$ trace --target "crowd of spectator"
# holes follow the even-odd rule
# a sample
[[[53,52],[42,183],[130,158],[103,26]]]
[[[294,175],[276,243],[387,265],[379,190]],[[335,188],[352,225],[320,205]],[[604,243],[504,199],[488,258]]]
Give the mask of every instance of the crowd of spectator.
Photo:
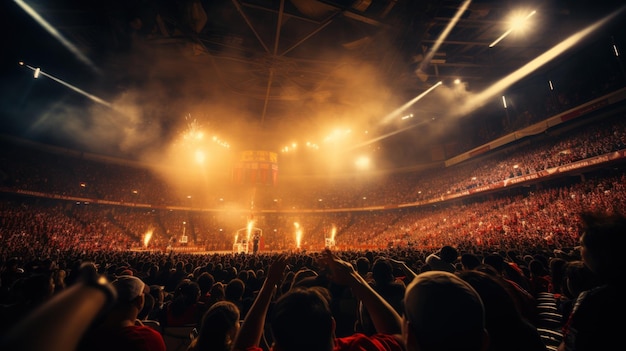
[[[626,210],[626,169],[621,159],[557,178],[543,179],[498,191],[442,201],[443,197],[626,149],[626,124],[619,114],[575,129],[538,136],[513,147],[447,168],[412,173],[404,172],[390,173],[373,181],[345,179],[332,182],[297,184],[287,182],[254,190],[255,210],[228,210],[234,203],[245,209],[251,189],[230,188],[221,183],[194,193],[194,202],[190,204],[189,196],[138,164],[93,158],[74,153],[38,149],[4,141],[2,149],[0,216],[0,337],[5,337],[16,323],[27,319],[32,312],[85,281],[85,264],[93,264],[94,273],[107,279],[123,298],[100,323],[152,324],[161,334],[167,327],[193,326],[197,331],[191,348],[198,351],[207,345],[226,350],[240,346],[268,349],[258,338],[264,324],[254,315],[273,302],[289,307],[289,299],[309,299],[327,306],[336,322],[336,342],[345,342],[354,332],[370,336],[380,332],[380,317],[370,302],[373,295],[381,296],[392,310],[386,310],[392,321],[411,309],[427,308],[414,305],[406,307],[408,286],[417,291],[429,279],[472,291],[484,299],[485,325],[493,341],[489,350],[511,349],[512,340],[524,340],[526,351],[549,347],[548,337],[537,333],[547,325],[538,309],[540,300],[548,293],[560,317],[551,328],[563,341],[573,343],[570,323],[586,328],[582,317],[574,318],[575,301],[583,292],[607,282],[614,285],[615,281],[597,273],[607,270],[603,259],[588,265],[579,249],[581,235],[594,221],[581,213],[606,213],[619,217]],[[260,251],[254,253],[234,251],[235,235],[251,221],[262,230]],[[291,295],[296,287],[327,287],[327,293]],[[148,334],[157,348],[166,347],[155,333],[141,327],[134,332]],[[326,273],[339,274],[352,290],[337,285]],[[588,240],[583,246],[596,251],[595,241]],[[99,338],[82,340],[87,345],[98,345]],[[275,293],[263,285],[269,281],[277,286]],[[217,335],[210,332],[216,324],[224,327]],[[277,343],[289,343],[279,332]],[[302,231],[300,238],[294,228],[295,222]],[[400,331],[388,325],[388,331]]]
[[[57,158],[29,149],[7,149],[3,186],[2,216],[3,232],[0,239],[6,248],[32,248],[41,246],[49,251],[66,249],[109,250],[144,249],[166,251],[181,244],[182,236],[188,237],[187,243],[201,251],[227,251],[233,248],[238,230],[245,228],[250,220],[263,231],[261,250],[278,251],[300,249],[317,251],[327,245],[327,239],[332,237],[338,249],[369,249],[393,246],[437,247],[447,243],[470,245],[512,245],[511,241],[524,244],[552,243],[571,247],[572,238],[566,236],[574,227],[571,220],[582,209],[599,207],[623,208],[623,162],[608,164],[599,171],[588,170],[584,173],[549,181],[541,181],[518,188],[509,188],[489,197],[468,197],[446,202],[438,201],[444,193],[454,193],[514,177],[528,174],[624,149],[626,125],[619,115],[590,126],[585,126],[569,134],[535,140],[532,144],[443,169],[416,174],[406,173],[391,174],[374,182],[323,182],[324,186],[314,187],[313,181],[302,187],[290,184],[256,190],[256,211],[245,210],[246,198],[235,211],[222,207],[207,209],[190,207],[158,206],[168,186],[155,177],[149,182],[146,169],[83,160],[65,156]],[[112,178],[153,187],[153,191],[140,191],[150,204],[143,206],[122,201],[112,204],[85,201],[82,192],[96,184],[103,186],[104,199],[92,194],[94,200],[108,200],[119,190],[107,181]],[[300,205],[284,208],[271,201],[289,188],[282,201],[301,193]],[[79,181],[75,192],[58,185],[63,178],[70,183],[83,177],[93,180],[83,187]],[[435,199],[426,206],[403,206],[417,199]],[[320,211],[319,199],[331,190],[335,192],[333,201],[325,201]],[[45,197],[19,195],[21,190],[36,190]],[[301,240],[296,242],[294,222],[304,231]],[[30,166],[31,161],[43,165],[38,171]],[[112,176],[109,169],[115,170],[126,177]],[[371,202],[383,206],[371,211]],[[52,181],[57,170],[63,175]],[[81,174],[80,178],[70,177],[69,174]],[[299,207],[312,202],[312,207]],[[21,170],[29,170],[22,178]],[[13,155],[26,156],[17,160]],[[94,162],[89,168],[83,164]]]
[[[329,307],[336,322],[336,337],[347,337],[355,333],[373,335],[379,332],[369,310],[358,296],[330,281],[322,261],[324,250],[314,252],[298,251],[281,252],[192,254],[169,252],[93,249],[74,247],[47,251],[45,245],[22,243],[25,247],[3,246],[0,280],[0,337],[36,309],[79,283],[82,265],[91,262],[99,275],[114,283],[131,278],[141,280],[141,288],[135,288],[131,293],[145,295],[140,304],[134,305],[131,320],[137,319],[140,325],[149,325],[161,332],[170,327],[195,327],[201,335],[208,334],[203,323],[214,323],[207,319],[214,315],[213,306],[223,308],[240,317],[235,320],[231,318],[222,332],[231,336],[219,342],[232,343],[239,327],[235,322],[248,316],[271,267],[281,256],[284,261],[283,273],[277,283],[275,299],[288,295],[299,287],[321,286],[329,289],[331,303]],[[589,233],[587,217],[575,214],[565,220],[556,212],[565,208],[547,206],[534,211],[550,213],[556,226],[569,225],[562,233],[552,233],[553,239],[531,239],[532,234],[494,232],[489,238],[506,237],[491,243],[477,244],[474,239],[464,240],[452,235],[440,247],[400,246],[367,250],[341,250],[333,253],[365,281],[400,315],[404,314],[403,293],[412,280],[427,272],[434,271],[457,275],[474,287],[485,303],[487,327],[494,343],[492,350],[510,349],[513,338],[525,344],[524,349],[542,349],[543,343],[549,343],[536,332],[545,327],[540,311],[539,299],[549,293],[560,319],[551,331],[556,334],[567,330],[566,318],[572,311],[572,303],[580,293],[610,279],[590,272],[583,274],[584,252],[579,251],[581,233]],[[588,205],[573,209],[619,216],[623,205],[607,212],[607,203],[599,202],[597,197],[591,196]],[[569,197],[571,189],[562,188],[548,191],[545,195],[562,193]],[[489,200],[480,204],[498,209],[498,201]],[[120,312],[119,318],[126,318],[129,314]],[[590,182],[587,186],[594,188],[598,183]],[[608,269],[603,262],[597,262],[604,269]],[[89,340],[90,345],[102,339]],[[623,177],[614,182],[623,184]],[[452,234],[456,231],[452,227],[447,230]]]

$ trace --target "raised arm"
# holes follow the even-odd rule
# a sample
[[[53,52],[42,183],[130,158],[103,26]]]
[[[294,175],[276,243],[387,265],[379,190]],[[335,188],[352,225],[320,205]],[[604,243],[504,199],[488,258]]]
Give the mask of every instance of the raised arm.
[[[409,268],[404,261],[396,260],[391,258],[387,259],[390,261],[393,266],[400,267],[402,270],[406,275],[406,282],[407,284],[411,282],[417,275],[414,271]]]
[[[40,350],[59,351],[74,350],[85,332],[97,315],[107,309],[116,300],[116,291],[104,277],[97,274],[95,266],[91,262],[81,265],[81,277],[79,281],[58,294],[38,308],[33,311],[9,331],[6,338],[0,342],[0,349],[5,350],[40,351]]]
[[[401,334],[401,317],[393,308],[390,304],[385,301],[355,270],[351,264],[340,259],[328,249],[324,251],[324,259],[330,272],[331,280],[338,284],[349,286],[356,297],[361,300],[369,313],[375,328],[378,333],[393,334]]]
[[[241,351],[253,347],[258,347],[263,333],[267,312],[277,284],[282,280],[287,261],[285,255],[280,255],[270,266],[265,280],[253,304],[247,314],[233,344],[233,350],[237,350]]]

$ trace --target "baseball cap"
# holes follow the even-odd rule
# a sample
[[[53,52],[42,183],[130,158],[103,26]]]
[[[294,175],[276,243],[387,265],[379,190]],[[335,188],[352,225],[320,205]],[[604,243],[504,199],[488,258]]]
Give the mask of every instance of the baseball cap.
[[[133,300],[139,296],[150,292],[149,288],[141,279],[134,276],[128,275],[120,275],[111,283],[116,290],[118,295],[118,302],[129,302]]]

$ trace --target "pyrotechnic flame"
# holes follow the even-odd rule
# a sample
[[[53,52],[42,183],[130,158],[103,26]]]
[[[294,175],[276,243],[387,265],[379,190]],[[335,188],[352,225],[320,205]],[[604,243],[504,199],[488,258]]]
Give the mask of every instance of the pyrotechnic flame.
[[[152,237],[153,233],[153,229],[149,229],[144,235],[143,241],[144,247],[148,248],[147,247]]]

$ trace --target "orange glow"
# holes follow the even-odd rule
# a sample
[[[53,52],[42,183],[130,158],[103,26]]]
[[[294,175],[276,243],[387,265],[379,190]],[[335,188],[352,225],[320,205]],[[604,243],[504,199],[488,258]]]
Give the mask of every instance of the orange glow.
[[[147,248],[150,241],[152,237],[153,233],[153,229],[149,229],[144,235],[143,242],[144,247],[146,247]]]

